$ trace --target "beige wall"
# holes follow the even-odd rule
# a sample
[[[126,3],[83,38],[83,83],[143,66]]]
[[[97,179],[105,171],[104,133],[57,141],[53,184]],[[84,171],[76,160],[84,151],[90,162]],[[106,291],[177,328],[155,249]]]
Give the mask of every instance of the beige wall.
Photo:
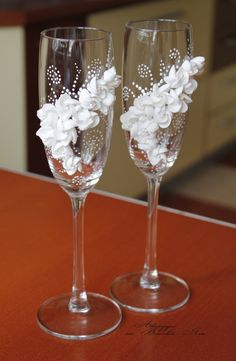
[[[26,170],[26,115],[25,104],[26,100],[25,87],[25,59],[24,30],[20,27],[0,27],[0,47],[1,51],[0,62],[0,138],[0,166],[18,170]]]

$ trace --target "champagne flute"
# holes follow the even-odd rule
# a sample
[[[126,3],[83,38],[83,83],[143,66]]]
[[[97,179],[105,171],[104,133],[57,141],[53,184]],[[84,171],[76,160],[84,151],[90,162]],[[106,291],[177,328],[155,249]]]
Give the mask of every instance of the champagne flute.
[[[182,279],[169,273],[157,271],[157,212],[159,188],[163,176],[173,165],[179,153],[186,124],[186,117],[192,93],[197,87],[197,83],[193,76],[202,70],[204,63],[204,57],[192,57],[192,44],[191,25],[181,21],[162,19],[129,22],[126,26],[124,40],[123,69],[123,113],[121,117],[122,128],[124,129],[130,155],[135,164],[146,177],[148,189],[148,224],[145,259],[143,271],[126,274],[118,277],[114,281],[111,288],[112,297],[121,305],[134,311],[152,313],[161,313],[176,309],[184,305],[188,301],[190,294],[189,285]]]
[[[72,204],[73,224],[73,284],[71,293],[50,298],[41,305],[37,317],[39,326],[45,331],[52,335],[66,339],[92,339],[106,334],[114,330],[119,324],[121,320],[121,312],[117,303],[107,297],[96,293],[86,292],[85,285],[84,258],[84,236],[83,231],[84,207],[86,196],[98,181],[103,171],[110,145],[113,117],[113,104],[115,100],[114,90],[120,84],[120,78],[116,73],[113,63],[113,56],[112,37],[110,32],[93,28],[75,27],[54,28],[43,31],[41,35],[39,61],[39,88],[40,108],[37,113],[40,123],[40,127],[36,134],[40,137],[44,145],[48,162],[53,175],[61,187],[69,196]]]

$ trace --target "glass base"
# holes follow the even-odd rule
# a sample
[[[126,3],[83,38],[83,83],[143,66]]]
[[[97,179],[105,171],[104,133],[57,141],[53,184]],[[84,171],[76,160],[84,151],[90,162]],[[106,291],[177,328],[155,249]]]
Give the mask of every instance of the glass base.
[[[114,300],[124,307],[134,311],[148,313],[162,313],[178,309],[184,305],[189,300],[190,294],[189,287],[185,281],[180,278],[170,274],[162,272],[158,273],[160,285],[157,289],[151,289],[143,288],[140,284],[140,279],[142,275],[142,272],[137,272],[135,273],[126,274],[116,278],[113,282],[111,288],[111,294]]]
[[[45,332],[63,339],[78,339],[83,340],[96,338],[107,334],[114,330],[121,322],[121,311],[118,305],[111,299],[99,294],[93,293],[87,293],[88,301],[90,308],[88,312],[82,313],[77,313],[69,311],[68,306],[71,296],[71,294],[67,294],[51,298],[45,301],[41,306],[38,312],[37,317],[38,324]]]

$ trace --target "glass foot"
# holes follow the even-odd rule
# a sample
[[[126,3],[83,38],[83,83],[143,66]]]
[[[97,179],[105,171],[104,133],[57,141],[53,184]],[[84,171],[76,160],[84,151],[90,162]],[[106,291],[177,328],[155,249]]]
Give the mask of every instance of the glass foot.
[[[87,293],[88,301],[90,308],[88,312],[84,313],[69,312],[68,305],[72,294],[67,294],[51,298],[45,301],[40,308],[37,315],[37,320],[40,327],[46,332],[52,335],[65,339],[93,339],[111,332],[121,323],[121,311],[118,305],[111,299],[99,294],[93,293]]]
[[[184,305],[189,300],[190,294],[189,287],[185,281],[180,278],[170,274],[162,272],[158,272],[160,285],[157,289],[147,289],[140,286],[140,279],[142,275],[142,272],[126,274],[118,277],[113,281],[111,288],[111,294],[114,300],[116,300],[120,305],[133,311],[149,313],[162,313],[178,309]]]

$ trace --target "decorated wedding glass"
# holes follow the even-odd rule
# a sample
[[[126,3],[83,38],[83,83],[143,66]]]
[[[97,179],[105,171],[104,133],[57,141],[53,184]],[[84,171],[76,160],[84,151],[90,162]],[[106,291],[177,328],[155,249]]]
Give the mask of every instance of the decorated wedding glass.
[[[112,284],[111,291],[113,298],[125,307],[138,312],[161,313],[179,308],[187,302],[190,296],[189,285],[181,278],[165,272],[160,272],[157,267],[157,212],[159,188],[163,176],[173,165],[179,153],[184,132],[186,126],[188,109],[191,102],[191,97],[197,86],[197,82],[194,78],[204,67],[204,57],[192,57],[193,49],[191,29],[191,25],[181,21],[159,19],[129,22],[125,27],[123,65],[123,113],[121,117],[121,123],[124,130],[130,155],[135,164],[146,177],[148,188],[148,223],[146,247],[144,267],[143,271],[130,273],[117,277]],[[175,238],[173,229],[173,242],[177,242]]]
[[[107,297],[96,293],[86,292],[85,285],[84,260],[84,242],[83,229],[84,207],[86,196],[98,181],[103,171],[110,145],[113,117],[113,106],[115,99],[115,88],[120,84],[120,78],[116,73],[113,62],[112,34],[103,30],[91,28],[69,27],[71,28],[56,28],[45,30],[41,34],[39,61],[39,90],[40,108],[37,113],[40,123],[40,127],[37,133],[44,145],[48,162],[53,175],[61,187],[69,196],[72,204],[73,222],[73,279],[72,292],[51,298],[45,301],[40,308],[37,315],[39,326],[45,331],[55,336],[67,339],[91,339],[108,333],[115,329],[121,321],[121,311],[116,302]]]

